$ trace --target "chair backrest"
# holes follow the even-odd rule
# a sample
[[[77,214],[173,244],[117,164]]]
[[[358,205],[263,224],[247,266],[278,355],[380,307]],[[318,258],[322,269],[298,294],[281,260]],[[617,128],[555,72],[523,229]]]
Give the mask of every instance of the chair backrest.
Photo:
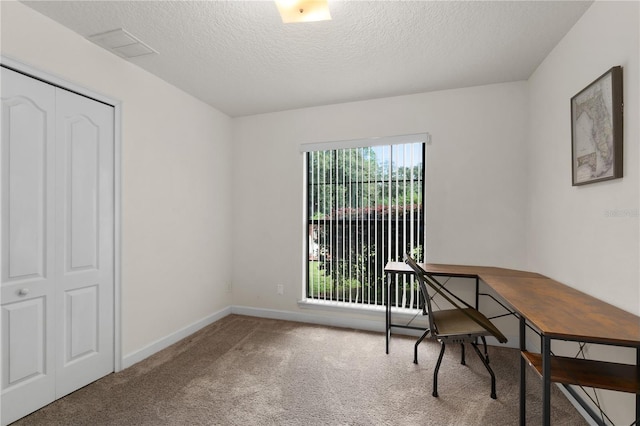
[[[420,291],[424,299],[427,309],[429,328],[434,334],[438,333],[436,327],[433,321],[432,309],[431,300],[431,296],[428,290],[427,286],[425,282],[425,272],[410,255],[406,254],[405,255],[404,261],[414,270],[419,285]]]
[[[423,269],[409,254],[405,254],[405,261],[414,271],[419,283],[420,288],[428,308],[430,329],[437,332],[437,328],[435,328],[432,319],[431,297],[427,288],[430,287],[435,293],[441,296],[456,308],[461,310],[464,314],[489,332],[501,343],[506,343],[508,338],[487,318],[475,308],[454,295],[432,278],[430,274]],[[453,298],[459,300],[465,307],[460,306]],[[449,293],[452,297],[447,296],[445,292]]]

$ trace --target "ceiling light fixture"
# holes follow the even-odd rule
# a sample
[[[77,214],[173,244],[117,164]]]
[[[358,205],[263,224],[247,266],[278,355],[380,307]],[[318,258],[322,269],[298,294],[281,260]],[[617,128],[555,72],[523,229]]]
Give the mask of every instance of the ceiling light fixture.
[[[318,21],[331,20],[331,17],[327,0],[275,0],[282,19],[283,23],[311,22]]]

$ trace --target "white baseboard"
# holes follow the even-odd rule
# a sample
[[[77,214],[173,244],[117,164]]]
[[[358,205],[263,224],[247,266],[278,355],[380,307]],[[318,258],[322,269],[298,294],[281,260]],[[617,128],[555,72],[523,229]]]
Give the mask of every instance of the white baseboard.
[[[185,338],[201,329],[227,316],[232,313],[232,307],[227,307],[202,319],[154,342],[147,346],[139,350],[124,356],[121,362],[122,369],[127,368]]]
[[[235,305],[231,307],[231,313],[236,314],[257,317],[283,320],[315,324],[345,328],[349,328],[369,331],[384,332],[384,323],[376,320],[360,319],[338,316],[330,316],[316,315],[298,312],[277,310]]]
[[[378,319],[366,319],[352,318],[338,315],[334,316],[315,315],[306,313],[240,306],[231,306],[231,312],[235,314],[274,319],[316,324],[384,333],[385,329],[385,323],[384,318]],[[507,344],[501,344],[495,339],[491,337],[487,338],[487,344],[495,346],[504,346],[512,348],[518,348],[519,336],[507,336],[508,340]],[[393,334],[399,334],[415,336],[420,336],[423,331],[398,328],[393,328]]]

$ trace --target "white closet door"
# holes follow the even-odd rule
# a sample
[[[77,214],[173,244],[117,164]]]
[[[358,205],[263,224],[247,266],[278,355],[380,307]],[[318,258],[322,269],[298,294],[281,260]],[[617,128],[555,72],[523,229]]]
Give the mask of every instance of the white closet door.
[[[2,67],[2,165],[1,169],[2,189],[2,257],[1,285],[2,337],[2,423],[7,424],[53,401],[55,396],[54,336],[55,276],[55,225],[54,221],[55,195],[55,88]]]
[[[114,295],[113,252],[114,231],[113,124],[113,107],[58,88],[56,94],[56,138],[57,142],[56,193],[56,334],[56,398],[61,397],[113,371],[114,367]]]
[[[114,120],[112,107],[6,69],[2,67],[2,149],[1,153],[2,225],[1,315],[0,338],[2,346],[2,425],[7,424],[113,371],[114,363]]]

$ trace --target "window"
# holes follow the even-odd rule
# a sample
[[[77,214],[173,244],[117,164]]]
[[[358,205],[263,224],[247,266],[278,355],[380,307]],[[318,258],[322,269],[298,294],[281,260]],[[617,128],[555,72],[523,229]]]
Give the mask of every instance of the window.
[[[402,261],[403,254],[408,251],[421,260],[424,247],[424,221],[425,135],[411,135],[401,137],[348,142],[350,146],[330,149],[324,143],[306,153],[307,171],[307,247],[308,255],[306,297],[312,299],[338,301],[369,305],[384,305],[384,265],[389,261]],[[418,291],[411,280],[398,276],[395,288],[396,306],[410,308],[418,307]]]

